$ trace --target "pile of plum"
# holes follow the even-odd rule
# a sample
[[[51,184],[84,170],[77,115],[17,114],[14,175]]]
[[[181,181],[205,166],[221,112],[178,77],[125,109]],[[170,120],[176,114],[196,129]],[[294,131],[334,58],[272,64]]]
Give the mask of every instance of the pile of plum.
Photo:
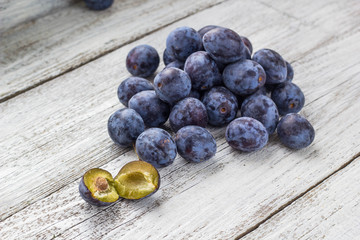
[[[238,151],[249,152],[260,150],[267,144],[269,137],[276,130],[281,143],[292,149],[301,149],[310,145],[314,139],[315,131],[311,124],[303,117],[297,114],[304,105],[304,95],[300,88],[292,82],[294,74],[292,66],[278,53],[270,49],[261,49],[252,54],[253,48],[248,38],[239,35],[231,29],[210,25],[197,31],[189,27],[179,27],[172,31],[167,38],[163,59],[166,67],[157,74],[152,82],[146,79],[155,73],[159,65],[160,59],[156,50],[148,45],[140,45],[132,49],[128,54],[126,60],[126,68],[133,76],[126,79],[119,85],[117,94],[121,103],[126,106],[112,114],[108,121],[108,131],[111,138],[115,143],[123,147],[133,146],[140,160],[129,163],[132,167],[125,166],[114,179],[107,171],[100,169],[89,170],[84,176],[80,184],[80,193],[86,201],[99,206],[111,204],[119,198],[138,199],[149,195],[158,189],[160,181],[159,173],[156,168],[165,167],[173,163],[177,153],[187,161],[196,163],[208,160],[214,156],[217,148],[215,139],[206,128],[207,124],[219,127],[227,125],[225,132],[225,138],[229,145]],[[174,136],[160,127],[168,120]]]

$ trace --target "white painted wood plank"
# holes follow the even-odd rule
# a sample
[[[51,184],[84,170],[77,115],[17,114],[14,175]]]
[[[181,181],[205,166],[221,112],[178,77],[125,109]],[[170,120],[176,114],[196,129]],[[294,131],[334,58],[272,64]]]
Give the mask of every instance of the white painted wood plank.
[[[144,32],[143,24],[135,25],[131,17],[131,8],[145,11],[144,16],[136,11],[137,19],[146,25],[155,21],[158,25],[151,28],[147,27],[145,31],[151,31],[157,28],[193,12],[193,9],[205,8],[206,4],[213,5],[214,1],[208,1],[192,3],[182,1],[182,5],[171,2],[171,13],[164,16],[158,16],[158,6],[163,6],[160,11],[166,10],[167,3],[155,3],[149,6],[139,1],[133,2],[115,1],[116,9],[113,5],[110,11],[100,13],[88,11],[81,3],[68,7],[64,1],[50,1],[53,6],[47,1],[40,10],[37,0],[19,2],[18,4],[25,3],[41,12],[49,11],[54,7],[64,8],[59,11],[30,23],[4,34],[0,40],[0,55],[2,55],[0,81],[3,85],[0,89],[0,99],[6,99],[54,77],[70,69],[74,68],[131,40],[140,36]],[[339,20],[343,20],[341,29],[337,29],[336,33],[340,34],[360,25],[359,18],[354,18],[360,14],[357,6],[359,1],[317,1],[297,2],[279,1],[262,1],[266,5],[279,10],[283,14],[290,16],[294,15],[306,24],[315,25],[334,33],[334,27],[339,25]],[[12,13],[24,10],[16,10],[18,5],[13,3],[4,13],[5,18],[11,18],[11,21],[16,21],[16,15],[12,14],[15,20],[8,16]],[[348,22],[346,16],[352,16],[355,22]],[[112,26],[119,26],[111,31],[107,30]],[[339,17],[333,17],[333,11],[336,11]],[[153,16],[165,18],[152,20]],[[127,34],[137,32],[135,37]],[[91,44],[92,40],[96,40],[96,45]],[[138,27],[138,32],[134,31]]]
[[[16,26],[21,23],[27,23],[35,19],[57,10],[75,3],[75,2],[81,0],[63,0],[59,1],[49,0],[0,0],[0,34],[9,29]]]
[[[35,20],[28,24],[21,25],[14,30],[3,33],[0,39],[0,101],[17,94],[85,63],[136,39],[177,20],[219,3],[225,0],[201,0],[197,1],[185,0],[176,0],[172,1],[162,0],[145,1],[141,0],[123,0],[115,1],[112,7],[105,11],[90,11],[81,4],[72,5],[41,18]]]
[[[219,146],[219,151],[215,159],[201,165],[186,164],[178,158],[176,163],[182,162],[177,168],[163,174],[166,169],[162,169],[163,179],[163,185],[159,193],[148,199],[136,202],[124,201],[103,211],[92,207],[81,200],[77,192],[77,182],[69,185],[49,197],[30,206],[21,212],[4,221],[4,225],[13,226],[3,235],[14,234],[14,229],[18,229],[17,233],[27,233],[21,237],[34,236],[41,238],[47,238],[62,233],[62,229],[72,228],[58,237],[65,239],[71,239],[79,234],[81,238],[97,239],[105,233],[118,225],[123,224],[121,233],[115,231],[115,235],[124,237],[129,234],[130,239],[145,239],[150,236],[156,239],[170,233],[168,239],[176,238],[193,239],[211,239],[212,234],[220,229],[224,230],[223,235],[215,235],[220,239],[229,238],[226,226],[236,224],[230,235],[235,236],[252,224],[251,220],[255,221],[265,217],[271,211],[277,208],[276,205],[302,191],[313,181],[318,180],[325,175],[324,168],[328,173],[338,166],[336,160],[348,158],[347,153],[341,153],[336,137],[339,133],[350,142],[355,142],[359,134],[353,131],[359,129],[359,123],[349,129],[345,122],[343,127],[327,135],[328,128],[319,126],[317,138],[320,142],[315,144],[310,151],[293,152],[278,147],[277,143],[273,143],[266,151],[250,155],[231,151],[226,144]],[[328,104],[332,104],[335,108],[342,104],[341,100],[334,101],[336,95],[344,90],[340,89],[323,97],[322,104],[316,101],[306,107],[312,110],[318,110]],[[135,158],[135,153],[130,153],[103,167],[115,174],[124,162]],[[329,115],[330,108],[322,114],[333,118],[335,123],[349,117],[359,108],[353,106],[342,112],[342,117],[333,113]],[[358,85],[344,101],[359,101],[359,96],[354,95],[359,89]],[[328,156],[329,151],[321,151],[320,144],[337,152]],[[221,130],[211,131],[218,136],[222,134]],[[351,152],[350,147],[342,150]],[[327,143],[327,138],[332,139],[331,143]],[[355,146],[355,150],[359,150],[359,146]],[[136,231],[141,236],[137,238]],[[195,235],[186,235],[191,233]]]
[[[353,152],[358,153],[360,149],[358,138],[360,134],[360,122],[351,120],[359,118],[360,107],[351,103],[360,101],[360,83],[355,83],[354,78],[358,73],[354,66],[359,65],[359,60],[352,59],[344,60],[348,53],[342,46],[348,46],[351,50],[360,37],[358,33],[356,37],[332,44],[329,48],[323,49],[304,59],[301,63],[312,75],[306,73],[299,76],[307,76],[300,85],[323,90],[306,95],[310,101],[303,112],[315,125],[317,135],[315,144],[310,148],[300,151],[288,151],[277,145],[271,145],[265,150],[251,156],[230,151],[226,148],[217,153],[216,163],[207,167],[200,169],[193,166],[187,166],[192,174],[183,179],[181,174],[174,176],[175,181],[161,191],[167,191],[151,203],[145,202],[140,211],[133,210],[128,218],[124,218],[128,213],[122,205],[104,211],[62,233],[59,239],[76,239],[93,238],[112,239],[116,237],[135,239],[231,239],[241,234],[282,206],[328,175],[352,157]],[[344,61],[341,67],[335,71],[330,70],[338,60]],[[319,81],[313,84],[314,79],[320,79],[318,74],[327,80],[328,87],[324,87],[324,82]],[[166,199],[170,191],[175,197]],[[328,57],[334,57],[333,61],[329,61]],[[328,52],[332,53],[327,57]]]
[[[309,192],[286,208],[274,216],[258,228],[241,239],[303,239],[347,239],[349,240],[358,239],[360,235],[360,174],[360,157],[356,160]]]
[[[0,141],[0,180],[6,181],[12,188],[0,187],[2,194],[0,208],[1,218],[8,216],[31,203],[36,201],[80,177],[86,169],[104,164],[114,159],[128,149],[119,149],[112,145],[106,130],[107,117],[118,108],[123,107],[118,102],[116,95],[116,90],[119,83],[128,76],[125,67],[125,58],[129,50],[134,46],[141,43],[150,43],[158,49],[163,49],[167,35],[175,26],[189,25],[198,28],[209,23],[208,16],[214,16],[214,23],[230,26],[242,34],[251,37],[255,46],[271,47],[281,52],[287,52],[284,56],[290,59],[294,59],[331,38],[331,35],[303,25],[275,12],[263,5],[248,1],[239,3],[230,2],[195,15],[185,20],[170,26],[139,41],[112,53],[79,69],[60,77],[56,81],[48,83],[0,105],[1,125],[5,126],[0,133],[3,137]],[[264,21],[268,22],[270,26],[264,32],[262,24],[250,25],[258,19],[258,14],[264,15]],[[291,48],[291,41],[295,46],[300,42],[302,37],[317,34],[313,41],[304,41],[301,48]],[[233,20],[240,18],[248,12],[246,8],[241,8],[245,3],[254,10],[253,14],[249,15],[241,22]],[[289,21],[288,29],[277,23]],[[263,36],[267,35],[275,36],[270,39]]]
[[[329,32],[336,33],[340,35],[346,32],[360,30],[360,1],[315,1],[309,0],[297,1],[277,0],[276,2],[269,0],[258,0],[262,3],[269,7],[279,11],[281,13],[298,20],[305,24],[320,28],[324,31]],[[351,18],[353,24],[348,24]],[[341,25],[341,28],[336,27]]]
[[[0,145],[9,158],[1,158],[1,169],[8,168],[16,180],[11,180],[11,175],[2,178],[22,195],[1,188],[9,200],[15,202],[10,212],[15,213],[19,208],[29,205],[23,200],[38,201],[1,223],[1,236],[7,236],[48,238],[55,235],[65,239],[75,238],[79,234],[79,238],[98,238],[107,232],[110,237],[114,235],[139,234],[140,240],[150,235],[185,238],[209,238],[213,236],[220,238],[236,236],[286,202],[332,172],[359,150],[360,146],[356,141],[359,134],[359,123],[350,120],[350,116],[359,112],[359,106],[351,103],[359,101],[359,84],[354,78],[358,73],[357,66],[359,60],[352,53],[360,36],[347,34],[343,39],[337,39],[318,29],[313,29],[270,10],[264,6],[246,1],[254,10],[254,14],[248,14],[242,23],[233,20],[243,17],[248,9],[238,10],[243,2],[230,1],[184,20],[97,60],[40,87],[30,91],[1,105],[1,122],[11,128],[4,132],[6,139]],[[218,140],[219,150],[214,160],[197,165],[186,164],[179,156],[173,165],[159,171],[163,177],[161,190],[151,198],[138,202],[122,201],[117,205],[103,210],[90,207],[79,198],[77,191],[77,182],[67,185],[82,174],[84,170],[114,160],[103,167],[114,173],[126,162],[136,158],[132,152],[121,154],[120,149],[112,145],[106,133],[106,119],[118,106],[116,96],[116,86],[126,75],[123,63],[128,50],[136,44],[151,42],[157,47],[163,45],[168,32],[176,26],[192,24],[196,29],[207,23],[206,16],[214,16],[214,23],[226,25],[250,37],[257,49],[261,46],[273,47],[287,58],[295,60],[296,81],[303,89],[307,98],[307,104],[303,112],[314,124],[317,131],[316,143],[310,148],[302,151],[291,151],[281,146],[274,140],[262,151],[250,155],[232,151],[223,140],[223,129],[211,129]],[[264,20],[271,26],[262,32],[249,23],[265,12],[270,16]],[[301,48],[289,48],[292,41],[301,42],[301,36],[314,36],[311,41],[304,41]],[[21,139],[28,139],[29,149],[21,145],[13,149]],[[303,58],[299,57],[311,50],[315,45],[322,48]],[[287,28],[275,23],[287,20],[289,24]],[[344,145],[339,145],[337,137],[341,133]],[[61,187],[63,188],[46,198],[40,199]],[[332,129],[339,122],[343,122],[342,126]],[[263,38],[266,34],[274,37],[270,39]],[[99,82],[101,78],[108,80]]]

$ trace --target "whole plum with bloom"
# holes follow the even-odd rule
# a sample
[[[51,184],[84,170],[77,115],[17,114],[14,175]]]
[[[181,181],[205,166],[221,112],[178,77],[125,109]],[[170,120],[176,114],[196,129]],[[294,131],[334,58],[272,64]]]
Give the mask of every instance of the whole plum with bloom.
[[[261,87],[265,84],[266,79],[266,75],[264,70],[261,65],[251,60],[242,60],[244,61],[239,61],[231,64],[226,67],[223,72],[223,80],[224,84],[228,89],[234,93],[242,96],[251,94],[257,91]]]
[[[215,61],[223,64],[227,64],[241,60],[246,58],[245,52],[244,50],[245,46],[241,38],[237,33],[230,29],[226,28],[214,28],[206,33],[203,37],[203,44],[204,48],[210,55]]]
[[[205,93],[203,97],[202,101],[206,108],[208,116],[208,123],[214,126],[221,126],[228,123],[233,120],[236,116],[238,109],[238,101],[235,95],[226,88],[221,86],[217,87],[214,87]]]
[[[219,69],[215,61],[211,59],[210,55],[206,52],[202,51],[198,51],[190,55],[187,59],[185,63],[184,70],[189,76],[191,80],[193,89],[198,90],[204,91],[209,89],[215,85],[219,85],[221,83],[222,79]]]
[[[149,45],[141,45],[134,47],[128,54],[126,60],[126,66],[128,71],[134,76],[144,77],[148,77],[155,73],[155,72],[159,65],[160,59],[156,49]]]
[[[177,68],[169,67],[171,68],[164,68],[161,72],[157,74],[154,80],[154,84],[156,93],[160,99],[172,105],[178,101],[186,97],[190,94],[191,88],[191,80],[187,73]]]
[[[208,160],[214,156],[217,148],[215,139],[209,131],[204,128],[197,126],[185,126],[176,133],[175,140],[177,147],[178,152],[180,156],[181,156],[186,160],[190,162],[196,162],[196,163]]]
[[[202,127],[206,127],[208,120],[207,111],[203,103],[199,100],[195,98],[187,97],[176,104],[172,109],[169,118],[170,125],[173,131],[176,132],[181,128],[188,125],[197,125]]]
[[[129,108],[134,109],[138,113],[139,113],[143,120],[146,126],[151,127],[157,127],[165,123],[169,117],[170,111],[170,106],[166,103],[160,100],[160,99],[153,90],[147,90],[138,93],[133,96],[129,101]]]
[[[310,145],[313,141],[315,137],[315,131],[313,127],[309,121],[305,118],[298,114],[294,113],[291,113],[284,116],[280,121],[277,127],[277,133],[281,142],[286,146],[293,149],[301,149],[306,147]]]
[[[188,56],[197,51],[201,50],[202,46],[201,36],[200,35],[197,31],[192,28],[184,26],[185,27],[179,27],[173,30],[168,36],[166,42],[166,48],[169,54],[175,57],[175,59],[179,60],[184,62]]]
[[[296,113],[300,111],[303,107],[305,102],[305,97],[303,93],[299,87],[293,83],[289,82],[285,82],[285,83],[278,85],[272,92],[271,97],[273,101],[274,101],[278,108],[280,115],[284,115],[290,113]]]
[[[238,150],[246,152],[250,152],[259,150],[263,148],[267,144],[268,140],[268,133],[266,129],[261,122],[253,118],[245,117],[241,117],[234,120],[228,125],[226,129],[225,136],[226,140],[230,146]]]
[[[177,151],[175,142],[171,136],[168,132],[162,129],[158,128],[149,128],[139,135],[138,139],[136,141],[136,151],[140,159],[149,163],[158,168],[167,166],[172,164],[177,154]]]
[[[113,0],[84,0],[84,1],[86,5],[89,9],[98,11],[107,9],[108,8],[113,4]]]
[[[262,66],[266,73],[266,84],[278,84],[286,81],[287,73],[287,68],[285,60],[281,57],[281,55],[273,50],[269,49],[261,49],[256,52],[255,52],[253,56],[253,60],[258,63]]]
[[[145,126],[144,122],[142,118],[136,111],[132,109],[125,108],[119,110],[112,114],[108,120],[108,132],[111,139],[117,144],[124,147],[131,146],[135,141],[140,134],[145,130]]]
[[[100,207],[107,206],[111,205],[119,199],[119,196],[114,186],[114,180],[112,176],[108,171],[97,168],[88,170],[81,179],[79,186],[79,191],[80,195],[84,200],[92,205]]]
[[[160,184],[160,177],[159,173],[156,168],[149,163],[142,161],[133,161],[126,164],[122,167],[117,175],[114,179],[114,185],[116,190],[120,197],[127,199],[139,199],[150,196],[156,192],[159,188]]]
[[[128,101],[130,100],[132,96],[139,92],[146,90],[154,90],[154,88],[152,84],[146,79],[138,77],[130,77],[121,82],[121,83],[118,88],[117,94],[120,102],[125,106],[128,107]]]
[[[262,123],[270,136],[276,129],[277,125],[279,121],[279,113],[277,108],[274,102],[268,97],[264,95],[260,94],[256,94],[248,97],[243,103],[241,107],[241,116],[254,118]]]

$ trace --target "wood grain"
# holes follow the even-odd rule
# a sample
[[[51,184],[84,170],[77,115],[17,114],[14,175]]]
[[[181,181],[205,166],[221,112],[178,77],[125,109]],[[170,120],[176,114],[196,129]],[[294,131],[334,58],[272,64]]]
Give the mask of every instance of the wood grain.
[[[357,158],[348,166],[335,174],[295,202],[255,230],[241,239],[314,239],[347,239],[351,240],[356,239],[360,236],[360,188],[359,184],[360,180],[360,158]]]
[[[86,8],[83,3],[72,5],[20,26],[13,30],[3,33],[0,39],[0,85],[0,102],[23,92],[79,66],[107,53],[123,45],[182,18],[217,4],[225,0],[201,0],[197,1],[183,0],[175,0],[170,2],[166,0],[147,1],[139,0],[115,1],[112,7],[105,11],[91,11]]]
[[[351,46],[360,38],[359,33],[356,38],[352,38],[332,44],[302,60],[301,65],[311,73],[298,74],[302,79],[301,86],[309,91],[306,86],[324,90],[306,94],[309,102],[302,113],[314,123],[317,133],[316,142],[312,147],[301,151],[290,151],[277,144],[275,138],[264,151],[248,155],[232,151],[226,144],[219,140],[220,148],[213,163],[209,162],[207,166],[183,166],[189,173],[184,176],[183,169],[170,173],[174,181],[163,187],[159,197],[141,205],[131,206],[131,211],[127,212],[127,203],[95,213],[93,217],[86,220],[78,222],[72,227],[60,235],[60,239],[72,239],[95,238],[111,239],[118,235],[124,238],[145,239],[156,239],[160,238],[177,239],[226,239],[233,238],[244,232],[263,219],[320,181],[338,168],[360,150],[360,144],[357,139],[360,134],[360,123],[352,121],[351,116],[360,110],[358,106],[351,103],[360,101],[359,91],[360,84],[354,82],[354,66],[360,63],[354,59],[345,60],[342,56],[344,48],[340,50],[339,46]],[[332,52],[331,56],[338,60],[345,61],[343,68],[330,72],[325,72],[335,63],[329,63],[326,52]],[[313,81],[319,73],[329,81],[327,87],[320,82]],[[341,136],[341,145],[337,136]],[[215,136],[221,137],[215,131]]]
[[[2,0],[0,3],[0,34],[22,23],[26,24],[36,19],[44,16],[50,13],[80,1],[81,0],[64,0],[60,1],[46,0],[19,0],[15,1],[11,0]]]
[[[234,11],[226,17],[222,14],[215,15],[220,12],[227,12],[234,2],[230,2],[196,15],[166,28],[130,45],[124,47],[96,61],[90,63],[53,81],[27,92],[21,96],[8,101],[0,105],[1,117],[1,125],[7,126],[1,132],[0,148],[1,152],[0,157],[1,175],[12,188],[0,188],[3,193],[0,206],[1,218],[6,217],[33,202],[77,179],[86,169],[104,164],[112,160],[127,150],[119,149],[113,146],[107,135],[106,124],[108,116],[118,108],[122,107],[116,97],[116,89],[118,85],[128,74],[124,66],[125,57],[129,50],[136,45],[143,43],[151,43],[158,49],[163,49],[167,35],[175,26],[190,25],[199,28],[204,25],[208,24],[207,16],[217,16],[214,20],[217,24],[236,23],[230,26],[244,35],[252,37],[254,46],[265,46],[287,52],[286,57],[292,59],[309,51],[332,36],[319,32],[296,21],[291,22],[286,30],[276,23],[289,20],[286,16],[276,14],[276,12],[260,4],[246,3],[254,9],[254,14],[244,19],[242,23],[233,21],[247,12],[246,8]],[[265,15],[270,12],[274,14],[263,19],[273,26],[266,29],[268,34],[274,36],[271,40],[264,38],[264,32],[255,30],[263,28],[261,24],[256,26],[248,23],[255,22],[259,13]],[[289,42],[299,42],[302,36],[311,35],[316,33],[318,37],[313,41],[304,41],[303,48],[289,48]],[[238,3],[237,8],[241,9],[244,3]],[[281,39],[287,39],[286,43]]]
[[[299,20],[304,24],[319,28],[326,32],[333,33],[340,36],[342,33],[357,31],[360,29],[360,1],[314,1],[310,0],[298,1],[293,1],[279,0],[275,2],[268,0],[259,0],[260,2],[273,9],[292,18]]]
[[[1,211],[0,235],[5,237],[24,238],[30,237],[47,238],[55,236],[66,239],[81,238],[111,238],[115,236],[125,236],[141,239],[161,237],[185,239],[214,238],[222,239],[237,236],[310,187],[333,172],[354,154],[359,152],[359,123],[351,120],[354,114],[359,113],[359,106],[351,103],[359,101],[359,82],[354,80],[358,73],[359,59],[352,53],[359,40],[359,33],[349,32],[338,38],[331,33],[303,23],[264,5],[248,1],[229,1],[185,19],[105,56],[6,102],[0,105],[1,125],[7,127],[1,129],[0,152],[0,180],[10,187],[1,187]],[[115,174],[124,163],[135,158],[131,150],[118,148],[111,143],[106,132],[107,117],[114,111],[121,107],[116,98],[116,87],[127,75],[124,66],[124,57],[134,45],[151,42],[157,49],[162,49],[167,33],[176,26],[189,25],[199,28],[209,23],[208,16],[212,16],[213,23],[230,27],[242,34],[250,37],[256,49],[263,47],[274,48],[294,63],[296,74],[295,81],[304,91],[307,98],[307,104],[302,112],[315,126],[317,133],[315,142],[310,148],[300,151],[292,151],[282,147],[274,136],[264,150],[249,155],[233,151],[224,141],[223,134],[224,128],[211,130],[218,142],[218,152],[215,158],[202,164],[188,164],[178,156],[174,164],[159,171],[163,178],[161,190],[151,198],[138,202],[123,201],[112,207],[101,209],[91,207],[82,201],[78,195],[77,188],[78,181],[74,182],[88,168],[102,166]],[[264,16],[263,22],[268,24],[265,31],[261,23],[255,24],[259,15]],[[301,48],[293,48],[291,43],[301,43]],[[287,27],[282,26],[280,22],[287,22]],[[339,144],[338,135],[343,141]],[[311,36],[312,41],[305,41]],[[254,13],[249,14],[250,7]]]

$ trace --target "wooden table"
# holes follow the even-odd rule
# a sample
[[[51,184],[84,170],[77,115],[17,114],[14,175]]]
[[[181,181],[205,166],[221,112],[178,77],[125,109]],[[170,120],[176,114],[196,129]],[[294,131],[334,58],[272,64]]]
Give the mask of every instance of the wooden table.
[[[1,0],[0,5],[0,206],[0,239],[272,239],[360,239],[360,59],[359,55],[360,31],[360,0],[302,0],[290,1],[242,0],[151,0],[116,0],[110,9],[98,12],[88,10],[81,1],[23,0],[11,1]],[[122,200],[110,207],[98,208],[89,205],[80,198],[78,191],[79,180],[83,173],[92,167],[101,167],[115,174],[125,163],[137,159],[133,149],[116,147],[108,137],[106,124],[109,116],[122,106],[116,96],[117,86],[129,75],[125,67],[125,58],[130,49],[139,44],[151,44],[162,54],[167,34],[177,26],[188,26],[198,29],[210,23],[231,28],[252,40],[255,51],[261,48],[273,48],[294,66],[295,72],[294,82],[301,87],[306,97],[306,104],[301,112],[313,125],[316,131],[315,141],[310,147],[295,152],[281,145],[276,135],[271,136],[268,144],[263,150],[252,153],[244,153],[231,149],[224,139],[224,128],[209,128],[217,140],[218,150],[214,158],[200,164],[189,164],[178,155],[173,165],[160,169],[162,186],[152,197],[137,201]]]

